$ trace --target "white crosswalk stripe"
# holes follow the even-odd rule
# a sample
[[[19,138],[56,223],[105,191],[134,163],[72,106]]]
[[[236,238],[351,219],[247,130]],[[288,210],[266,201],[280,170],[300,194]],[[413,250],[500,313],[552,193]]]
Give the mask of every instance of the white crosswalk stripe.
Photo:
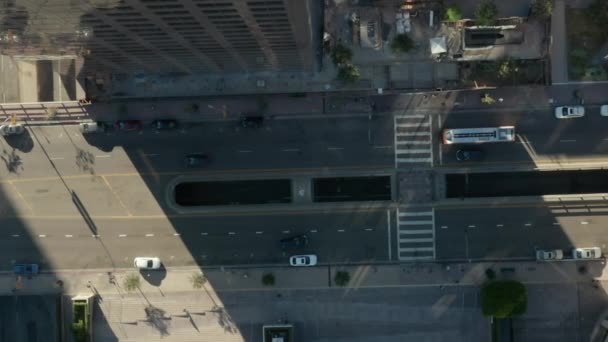
[[[435,244],[434,221],[434,209],[430,207],[414,208],[398,208],[397,213],[397,217],[398,227],[397,231],[398,253],[398,257],[400,261],[410,261],[435,260]]]
[[[423,167],[431,167],[433,163],[432,140],[432,117],[425,115],[409,115],[407,116],[395,116],[394,120],[395,154],[395,168],[418,166]]]

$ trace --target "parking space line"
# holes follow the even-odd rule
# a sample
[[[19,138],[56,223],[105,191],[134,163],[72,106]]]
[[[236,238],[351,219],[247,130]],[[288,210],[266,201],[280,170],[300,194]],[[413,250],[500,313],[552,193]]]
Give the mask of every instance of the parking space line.
[[[392,260],[392,245],[391,234],[392,236],[391,229],[391,219],[390,210],[391,209],[387,210],[387,235],[388,255],[388,259],[389,261]]]

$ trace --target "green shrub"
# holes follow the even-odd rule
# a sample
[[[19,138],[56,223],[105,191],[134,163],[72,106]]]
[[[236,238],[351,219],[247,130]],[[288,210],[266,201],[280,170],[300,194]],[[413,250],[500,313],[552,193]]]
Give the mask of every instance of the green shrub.
[[[391,50],[395,53],[405,53],[413,49],[414,47],[414,43],[412,39],[406,34],[405,33],[403,34],[399,34],[395,36],[391,44]]]
[[[353,84],[357,82],[360,78],[360,72],[359,68],[351,64],[345,64],[347,65],[342,65],[339,69],[338,68],[337,79],[345,83],[349,84]]]
[[[140,286],[140,277],[138,274],[134,273],[130,273],[125,277],[123,285],[126,291],[133,291],[139,288]]]
[[[494,24],[498,11],[496,6],[492,0],[482,0],[477,6],[474,13],[475,24],[481,26],[489,26]]]
[[[462,18],[462,14],[460,10],[457,6],[453,5],[446,7],[445,19],[449,21],[457,21],[461,19]]]
[[[349,283],[350,279],[350,274],[346,271],[337,271],[334,277],[334,281],[336,285],[343,287],[347,285]]]
[[[190,280],[193,287],[193,288],[198,289],[202,288],[207,281],[207,280],[203,274],[198,272],[196,272],[191,275]]]
[[[267,273],[262,276],[262,284],[265,286],[273,286],[275,283],[275,277],[273,273]]]
[[[525,287],[522,283],[515,281],[491,281],[482,287],[481,292],[481,303],[483,315],[492,316],[496,318],[504,318],[518,316],[524,314],[527,309],[527,291]]]
[[[539,19],[544,20],[550,19],[552,14],[553,8],[553,0],[535,0],[532,2],[531,9],[532,15],[539,18]]]
[[[340,44],[336,44],[331,52],[331,56],[332,60],[335,65],[341,65],[350,63],[352,59],[352,51],[346,47]]]

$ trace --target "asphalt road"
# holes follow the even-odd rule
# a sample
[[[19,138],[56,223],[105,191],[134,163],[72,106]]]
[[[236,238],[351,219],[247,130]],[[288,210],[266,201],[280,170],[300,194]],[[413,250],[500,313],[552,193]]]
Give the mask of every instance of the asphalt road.
[[[598,106],[586,106],[586,117],[566,120],[556,119],[552,110],[517,112],[476,112],[472,113],[462,112],[440,115],[435,135],[438,150],[436,165],[451,167],[508,167],[512,165],[525,165],[548,164],[558,167],[565,163],[572,164],[605,164],[605,156],[608,152],[608,133],[605,128],[608,124],[608,118],[600,116]],[[516,126],[516,143],[504,143],[473,145],[456,144],[452,145],[444,145],[439,143],[442,128],[496,127],[499,126]],[[466,163],[458,162],[455,157],[457,150],[462,148],[474,148],[485,152],[485,160],[481,162],[470,162]]]
[[[606,221],[608,217],[608,203],[599,201],[583,203],[540,204],[536,206],[510,206],[455,208],[435,209],[436,254],[438,260],[459,259],[535,259],[535,249],[563,249],[567,256],[573,247],[588,247],[597,246],[606,251],[608,244],[608,237],[605,233]]]

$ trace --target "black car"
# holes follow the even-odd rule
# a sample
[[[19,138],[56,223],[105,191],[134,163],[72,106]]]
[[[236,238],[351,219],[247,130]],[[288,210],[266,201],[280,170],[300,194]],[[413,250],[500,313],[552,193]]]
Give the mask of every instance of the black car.
[[[177,127],[177,121],[173,119],[161,119],[153,121],[153,127],[158,130],[166,130],[173,129]]]
[[[484,159],[484,154],[483,152],[479,150],[469,149],[461,149],[456,152],[456,159],[459,161],[480,161]]]
[[[211,160],[210,156],[206,154],[202,153],[192,153],[194,154],[189,154],[185,156],[184,161],[184,165],[186,168],[190,168],[203,167],[209,164]]]
[[[301,234],[303,235],[299,235],[286,238],[280,240],[281,247],[282,249],[293,248],[299,248],[307,246],[309,241],[308,240],[308,236],[305,234]]]
[[[264,121],[264,117],[262,116],[258,116],[251,115],[247,116],[243,116],[241,119],[240,123],[242,127],[247,128],[257,128],[261,127]]]

